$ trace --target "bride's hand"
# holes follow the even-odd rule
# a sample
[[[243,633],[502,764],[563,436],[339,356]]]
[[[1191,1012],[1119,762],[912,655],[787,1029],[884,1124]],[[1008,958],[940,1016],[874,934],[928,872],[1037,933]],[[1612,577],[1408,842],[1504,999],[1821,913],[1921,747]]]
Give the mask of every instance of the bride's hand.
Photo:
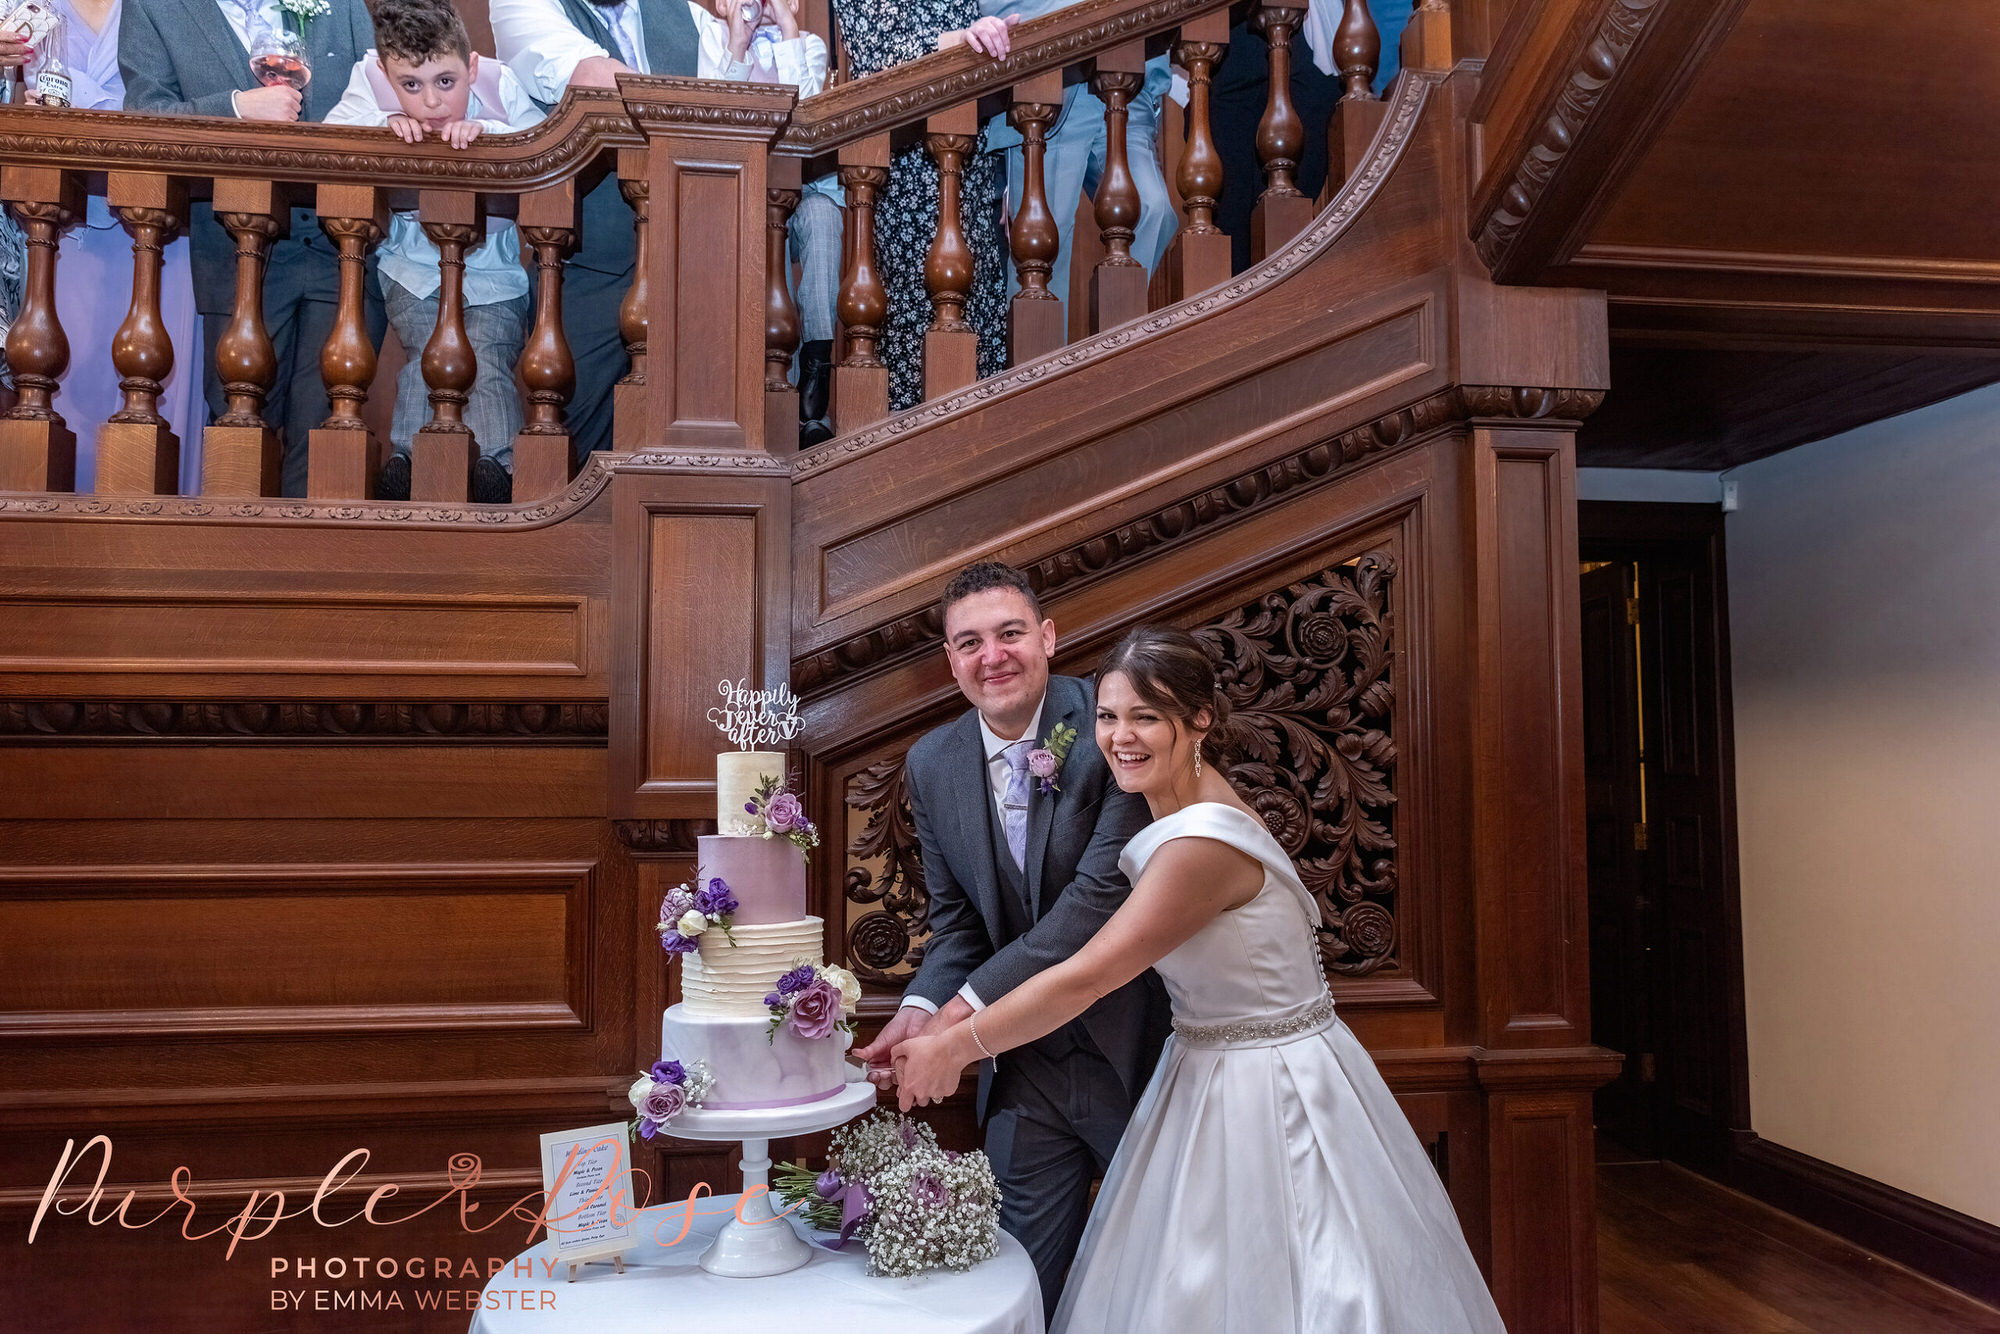
[[[952,1051],[949,1036],[939,1034],[909,1039],[897,1045],[891,1053],[891,1065],[896,1070],[900,1110],[906,1112],[915,1106],[940,1102],[956,1091],[966,1062],[959,1060]]]

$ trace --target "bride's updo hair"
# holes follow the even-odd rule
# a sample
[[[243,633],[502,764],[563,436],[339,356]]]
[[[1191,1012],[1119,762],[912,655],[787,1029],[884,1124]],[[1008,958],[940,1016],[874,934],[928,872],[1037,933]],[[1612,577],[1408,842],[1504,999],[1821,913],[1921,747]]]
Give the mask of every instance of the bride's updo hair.
[[[1099,685],[1113,671],[1124,675],[1141,701],[1185,726],[1192,727],[1200,714],[1206,711],[1212,720],[1201,743],[1202,757],[1220,770],[1234,751],[1230,701],[1218,686],[1214,662],[1198,638],[1179,627],[1156,624],[1139,626],[1128,632],[1106,655],[1096,672]]]

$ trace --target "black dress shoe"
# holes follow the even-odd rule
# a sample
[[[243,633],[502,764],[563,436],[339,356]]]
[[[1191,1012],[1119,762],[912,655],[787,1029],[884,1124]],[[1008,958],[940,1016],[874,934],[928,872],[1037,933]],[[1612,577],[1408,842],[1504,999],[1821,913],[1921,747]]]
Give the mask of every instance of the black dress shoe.
[[[800,448],[809,448],[833,437],[834,432],[830,420],[830,401],[833,343],[829,340],[813,340],[803,344],[800,355],[799,388],[800,420]]]
[[[470,498],[476,503],[499,504],[511,503],[512,493],[512,477],[497,460],[489,456],[481,455],[474,463]]]
[[[378,497],[385,500],[408,501],[411,496],[411,461],[408,455],[400,453],[392,453],[384,465],[378,480]]]

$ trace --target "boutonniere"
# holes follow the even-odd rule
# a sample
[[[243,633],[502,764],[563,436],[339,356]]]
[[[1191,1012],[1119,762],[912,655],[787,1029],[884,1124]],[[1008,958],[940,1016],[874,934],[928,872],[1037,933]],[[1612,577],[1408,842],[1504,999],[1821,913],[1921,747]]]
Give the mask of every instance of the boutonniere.
[[[1058,724],[1043,741],[1040,747],[1031,751],[1028,757],[1029,772],[1039,780],[1041,794],[1046,795],[1060,792],[1060,787],[1055,778],[1077,736],[1076,729],[1065,724]]]
[[[282,15],[292,20],[292,30],[303,38],[309,19],[329,14],[331,10],[330,0],[277,0]]]

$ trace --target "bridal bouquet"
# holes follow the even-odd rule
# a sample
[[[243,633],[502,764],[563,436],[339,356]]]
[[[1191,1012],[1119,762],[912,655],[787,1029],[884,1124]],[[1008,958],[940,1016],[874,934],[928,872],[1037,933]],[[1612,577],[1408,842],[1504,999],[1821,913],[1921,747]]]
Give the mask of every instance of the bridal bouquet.
[[[984,1153],[960,1153],[939,1148],[933,1128],[883,1110],[861,1123],[833,1131],[829,1168],[816,1174],[800,1163],[781,1164],[776,1170],[778,1194],[815,1228],[839,1233],[835,1248],[858,1236],[868,1251],[871,1275],[908,1278],[936,1268],[966,1269],[998,1253],[999,1187]]]

